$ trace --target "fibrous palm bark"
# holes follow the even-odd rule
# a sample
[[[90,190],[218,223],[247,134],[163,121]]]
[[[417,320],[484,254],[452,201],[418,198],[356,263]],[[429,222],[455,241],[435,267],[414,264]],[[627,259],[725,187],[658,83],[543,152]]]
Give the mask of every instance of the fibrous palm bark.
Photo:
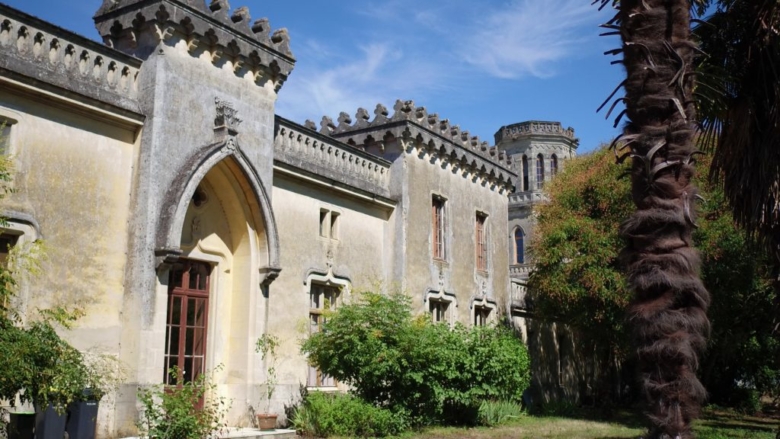
[[[628,312],[634,335],[642,385],[647,399],[652,438],[692,438],[691,422],[697,415],[706,393],[696,376],[699,355],[705,346],[710,324],[705,314],[711,298],[699,277],[700,260],[692,242],[692,231],[695,226],[695,200],[698,193],[691,180],[694,172],[695,107],[692,96],[694,77],[692,68],[695,48],[690,35],[690,2],[686,0],[621,0],[616,6],[619,14],[606,26],[622,37],[622,48],[611,53],[622,54],[627,77],[624,83],[626,108],[616,122],[625,114],[628,120],[616,145],[620,159],[632,159],[632,196],[637,211],[620,226],[627,245],[621,255],[634,296]],[[611,4],[611,0],[602,0],[603,5]]]

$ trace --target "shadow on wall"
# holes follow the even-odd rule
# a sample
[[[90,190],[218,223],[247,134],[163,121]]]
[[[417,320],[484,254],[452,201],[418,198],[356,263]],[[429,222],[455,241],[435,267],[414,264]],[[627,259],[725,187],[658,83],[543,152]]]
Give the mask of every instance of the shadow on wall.
[[[531,362],[531,384],[529,393],[533,410],[543,406],[602,406],[624,399],[628,391],[623,364],[612,357],[607,349],[600,348],[567,325],[530,318],[515,318],[515,326],[524,326],[524,332]]]

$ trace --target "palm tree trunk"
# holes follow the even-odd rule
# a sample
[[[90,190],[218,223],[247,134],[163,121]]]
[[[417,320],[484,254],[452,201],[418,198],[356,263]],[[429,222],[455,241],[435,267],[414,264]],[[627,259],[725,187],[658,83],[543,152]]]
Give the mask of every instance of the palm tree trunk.
[[[692,438],[691,421],[697,417],[706,392],[696,376],[699,355],[705,346],[710,327],[706,312],[711,297],[699,278],[700,258],[692,243],[692,231],[695,226],[695,199],[698,191],[692,183],[695,127],[695,108],[692,95],[694,45],[690,37],[690,3],[686,0],[620,0],[618,17],[627,79],[624,85],[627,122],[622,136],[632,159],[632,196],[637,210],[620,228],[626,243],[622,256],[635,297],[628,310],[634,333],[641,381],[648,405],[647,413],[652,425],[650,438]]]

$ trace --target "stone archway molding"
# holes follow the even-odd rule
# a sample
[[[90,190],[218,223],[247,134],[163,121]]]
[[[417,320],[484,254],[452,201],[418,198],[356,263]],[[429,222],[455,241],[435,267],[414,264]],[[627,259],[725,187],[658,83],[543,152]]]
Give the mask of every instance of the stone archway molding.
[[[281,270],[280,265],[280,249],[278,231],[268,194],[256,171],[239,147],[236,139],[231,137],[225,140],[207,145],[199,149],[179,170],[176,177],[169,188],[163,200],[156,236],[155,249],[156,265],[176,262],[182,253],[180,246],[183,224],[189,203],[198,185],[212,168],[228,157],[232,158],[241,170],[251,187],[252,192],[259,207],[267,239],[268,257],[268,265],[258,268],[261,275],[261,284],[268,284],[276,278]]]

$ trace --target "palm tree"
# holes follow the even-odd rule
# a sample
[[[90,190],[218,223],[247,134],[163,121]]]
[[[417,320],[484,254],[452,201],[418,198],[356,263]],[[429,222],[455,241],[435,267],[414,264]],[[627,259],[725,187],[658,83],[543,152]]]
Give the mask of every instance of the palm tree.
[[[701,72],[697,93],[699,97],[703,130],[714,150],[711,177],[720,181],[729,200],[735,220],[749,232],[756,242],[766,245],[775,258],[776,276],[780,273],[780,71],[780,36],[777,29],[780,24],[780,8],[776,0],[720,0],[714,13],[694,30],[706,55],[700,58],[696,69]],[[780,278],[775,289],[780,292]]]
[[[647,414],[651,422],[650,437],[658,439],[692,438],[691,423],[698,414],[706,393],[696,376],[699,355],[705,346],[710,326],[706,313],[710,300],[709,294],[699,278],[699,256],[692,244],[692,231],[696,227],[694,204],[698,191],[691,181],[694,172],[696,109],[693,97],[694,81],[693,69],[695,45],[691,36],[691,3],[687,0],[599,0],[603,6],[613,4],[619,12],[606,26],[621,37],[623,47],[607,53],[622,56],[627,78],[623,83],[625,110],[616,118],[615,125],[626,115],[623,133],[615,142],[620,161],[631,158],[632,197],[636,207],[635,213],[622,224],[620,232],[627,242],[621,255],[634,296],[628,312],[633,329],[642,387],[647,400]]]

